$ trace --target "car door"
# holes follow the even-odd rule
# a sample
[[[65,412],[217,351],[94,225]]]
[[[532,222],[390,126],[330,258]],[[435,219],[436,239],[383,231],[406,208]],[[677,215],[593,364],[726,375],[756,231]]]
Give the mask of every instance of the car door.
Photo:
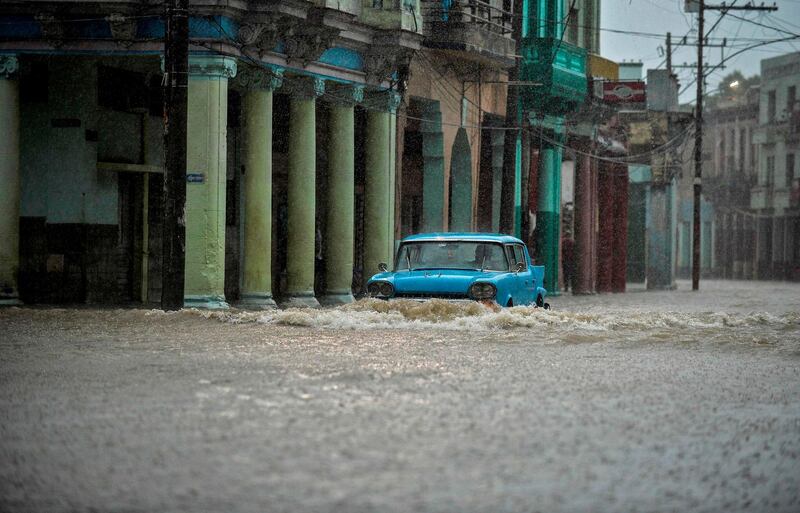
[[[524,304],[525,304],[523,297],[524,293],[520,286],[521,282],[519,276],[516,272],[517,264],[520,260],[518,260],[518,254],[513,245],[510,244],[505,246],[506,251],[509,263],[509,270],[510,272],[506,280],[514,305],[518,306]]]
[[[523,246],[516,243],[513,247],[514,253],[517,261],[524,262],[524,270],[516,274],[519,288],[520,304],[532,304],[536,298],[536,285],[531,268],[531,264],[528,253]]]

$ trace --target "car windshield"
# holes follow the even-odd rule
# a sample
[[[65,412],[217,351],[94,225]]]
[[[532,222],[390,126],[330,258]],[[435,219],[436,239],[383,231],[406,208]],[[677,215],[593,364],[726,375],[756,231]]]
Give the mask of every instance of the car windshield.
[[[466,241],[428,241],[424,242],[411,242],[405,243],[400,247],[396,264],[396,270],[443,269],[461,269],[495,271],[508,271],[509,267],[502,245],[497,243]]]

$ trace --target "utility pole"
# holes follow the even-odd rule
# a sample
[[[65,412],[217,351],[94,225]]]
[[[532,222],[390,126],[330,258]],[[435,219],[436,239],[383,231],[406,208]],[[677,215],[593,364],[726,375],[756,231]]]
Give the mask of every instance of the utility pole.
[[[162,240],[162,290],[161,307],[165,310],[180,310],[184,303],[185,251],[186,164],[187,158],[188,46],[189,37],[187,0],[166,0],[166,25],[164,49],[165,74],[164,81],[164,133],[165,155],[164,186],[164,210]]]
[[[693,190],[694,195],[693,216],[693,249],[692,272],[692,290],[699,290],[701,237],[700,233],[701,223],[701,214],[702,162],[703,90],[705,80],[703,66],[704,24],[704,0],[699,0],[698,25],[698,42],[696,103],[695,112],[695,146],[694,150],[695,166],[695,172]]]
[[[672,75],[672,51],[671,32],[667,32],[666,39],[666,66],[668,73],[668,75],[671,79]]]
[[[703,68],[703,53],[705,41],[704,26],[704,12],[708,10],[721,11],[723,16],[728,10],[762,11],[777,11],[777,6],[756,6],[751,2],[743,6],[724,5],[706,5],[704,0],[695,0],[698,15],[697,72],[696,104],[695,113],[695,141],[694,156],[695,162],[693,224],[692,289],[699,290],[701,235],[701,205],[702,179],[702,150],[703,136],[702,132],[703,120],[703,95],[705,79]]]

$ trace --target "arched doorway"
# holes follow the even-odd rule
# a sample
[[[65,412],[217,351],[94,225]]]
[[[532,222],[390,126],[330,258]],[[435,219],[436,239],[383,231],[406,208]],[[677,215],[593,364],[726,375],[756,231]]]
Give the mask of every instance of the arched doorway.
[[[472,184],[471,149],[465,128],[459,128],[452,149],[451,157],[450,178],[449,225],[450,231],[470,231],[472,227]]]

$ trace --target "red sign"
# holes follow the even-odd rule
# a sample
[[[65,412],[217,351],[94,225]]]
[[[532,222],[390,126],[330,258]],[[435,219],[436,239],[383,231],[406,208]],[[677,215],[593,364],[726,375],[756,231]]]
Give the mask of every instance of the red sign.
[[[634,80],[630,81],[605,81],[603,84],[603,98],[605,102],[612,103],[640,103],[646,101],[645,83],[640,80]]]

